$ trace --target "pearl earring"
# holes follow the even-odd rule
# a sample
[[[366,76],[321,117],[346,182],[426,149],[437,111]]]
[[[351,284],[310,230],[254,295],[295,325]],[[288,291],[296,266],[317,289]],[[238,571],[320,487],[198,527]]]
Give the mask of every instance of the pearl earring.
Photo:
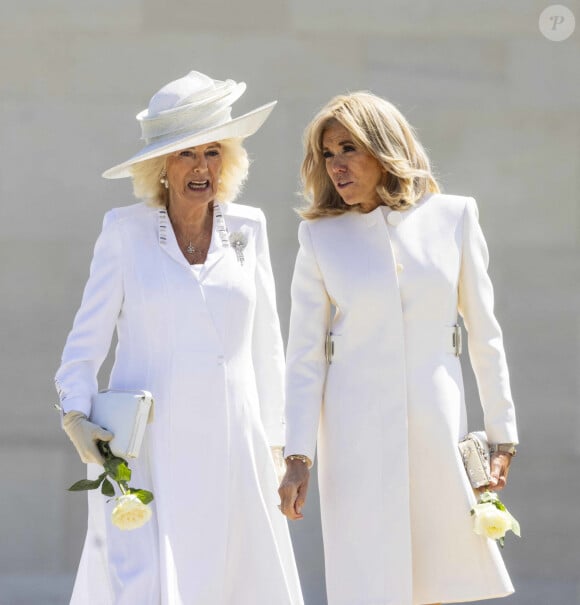
[[[165,190],[169,188],[169,185],[167,177],[167,172],[165,168],[161,171],[160,178],[160,183],[164,186]]]

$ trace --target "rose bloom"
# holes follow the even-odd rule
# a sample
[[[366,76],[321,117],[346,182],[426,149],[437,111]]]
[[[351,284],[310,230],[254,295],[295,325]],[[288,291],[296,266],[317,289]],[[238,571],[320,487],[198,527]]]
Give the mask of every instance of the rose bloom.
[[[511,516],[504,511],[500,510],[491,502],[477,504],[474,508],[474,530],[476,534],[486,536],[491,539],[497,540],[504,537],[507,531],[511,529],[512,525]]]
[[[152,513],[150,507],[142,503],[137,496],[128,493],[117,498],[117,504],[112,512],[112,521],[115,526],[122,530],[131,530],[139,528],[150,520]]]

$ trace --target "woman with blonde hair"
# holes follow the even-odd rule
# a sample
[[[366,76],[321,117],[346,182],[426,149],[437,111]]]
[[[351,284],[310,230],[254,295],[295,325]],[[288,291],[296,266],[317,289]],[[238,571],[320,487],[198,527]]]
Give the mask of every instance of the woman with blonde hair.
[[[308,205],[301,211],[300,244],[292,285],[292,307],[287,355],[287,397],[286,474],[279,489],[282,512],[290,519],[301,519],[316,447],[329,605],[393,604],[414,605],[473,601],[509,595],[513,588],[495,542],[474,533],[470,510],[476,501],[458,450],[458,443],[468,431],[460,360],[459,313],[468,332],[471,362],[477,378],[488,438],[492,446],[492,490],[503,489],[518,438],[501,331],[493,312],[493,289],[487,272],[488,254],[474,198],[441,194],[424,150],[408,122],[392,104],[370,93],[360,92],[334,97],[307,126],[302,174]]]
[[[114,436],[90,421],[91,401],[97,390],[97,373],[109,349],[114,330],[119,337],[108,387],[117,390],[148,390],[154,395],[155,415],[138,458],[131,462],[132,484],[154,493],[152,519],[138,530],[122,531],[111,522],[111,504],[99,493],[90,491],[88,531],[71,602],[80,605],[236,605],[241,603],[299,605],[303,603],[287,525],[277,510],[277,478],[273,456],[280,458],[284,439],[283,412],[283,353],[264,215],[258,208],[233,203],[248,172],[248,158],[241,141],[258,130],[276,103],[271,103],[239,117],[231,118],[232,104],[244,93],[245,83],[216,80],[194,71],[160,89],[138,117],[146,145],[131,159],[103,173],[106,178],[132,177],[135,195],[145,201],[108,212],[94,252],[89,279],[56,376],[64,427],[93,479],[101,473],[103,461],[97,442],[110,440]]]

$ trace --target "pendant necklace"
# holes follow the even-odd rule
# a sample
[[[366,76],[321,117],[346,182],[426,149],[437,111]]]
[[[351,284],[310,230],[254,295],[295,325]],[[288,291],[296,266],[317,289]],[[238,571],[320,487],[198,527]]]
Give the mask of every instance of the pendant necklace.
[[[193,259],[197,255],[203,254],[203,251],[208,235],[211,236],[211,225],[209,229],[209,234],[206,230],[214,212],[214,208],[209,208],[206,217],[205,224],[194,245],[194,241],[191,237],[187,238],[187,244],[185,247],[185,253]],[[178,240],[182,238],[178,238]]]

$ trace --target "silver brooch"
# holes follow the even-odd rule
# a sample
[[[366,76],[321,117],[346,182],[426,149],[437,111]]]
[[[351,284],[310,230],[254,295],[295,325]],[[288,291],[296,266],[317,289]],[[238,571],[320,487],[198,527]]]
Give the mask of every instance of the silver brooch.
[[[243,265],[245,260],[243,251],[247,245],[248,241],[246,235],[241,232],[235,232],[230,234],[229,239],[230,245],[234,248],[237,258],[241,265]]]

